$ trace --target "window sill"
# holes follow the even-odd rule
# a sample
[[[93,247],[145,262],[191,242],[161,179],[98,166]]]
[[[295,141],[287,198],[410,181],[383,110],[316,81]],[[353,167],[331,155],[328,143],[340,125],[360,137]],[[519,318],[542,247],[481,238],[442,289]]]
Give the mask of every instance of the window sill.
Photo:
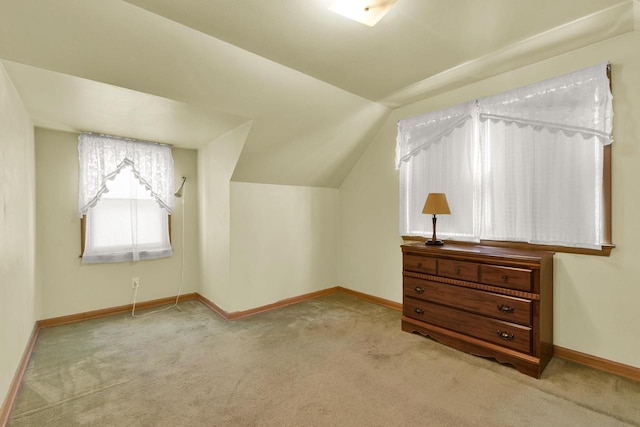
[[[482,240],[479,242],[471,242],[459,241],[447,241],[459,244],[478,245],[530,250],[547,251],[588,255],[608,257],[615,245],[611,244],[603,244],[601,249],[576,248],[563,246],[547,245],[532,244],[524,242],[496,241],[486,240]],[[403,240],[410,241],[424,241],[428,240],[427,238],[420,236],[402,236]]]

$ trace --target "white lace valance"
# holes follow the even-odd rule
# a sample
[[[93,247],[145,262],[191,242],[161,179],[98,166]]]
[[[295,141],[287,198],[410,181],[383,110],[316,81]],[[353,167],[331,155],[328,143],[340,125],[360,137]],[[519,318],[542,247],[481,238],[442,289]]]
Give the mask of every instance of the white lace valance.
[[[79,136],[79,216],[81,217],[100,200],[101,196],[107,189],[106,185],[107,181],[114,178],[124,166],[130,165],[136,178],[148,189],[161,207],[171,213],[174,207],[173,186],[173,160],[170,146],[149,142],[126,139],[94,134],[84,133]]]
[[[612,140],[612,123],[613,119],[612,98],[607,71],[608,63],[604,63],[568,74],[496,95],[465,103],[446,109],[399,121],[396,150],[396,168],[400,168],[400,163],[408,159],[471,119],[499,121],[523,127],[544,128],[554,132],[561,131],[569,135],[579,134],[586,138],[597,137],[604,144],[610,144]]]
[[[562,131],[569,135],[580,133],[586,138],[598,136],[605,145],[611,143],[613,113],[612,108],[612,98],[607,72],[608,62],[588,68],[479,100],[479,117],[481,121],[500,121],[521,126],[530,126],[536,128],[545,128],[552,132]]]
[[[400,162],[404,161],[451,133],[454,129],[463,125],[472,118],[472,114],[475,104],[475,100],[449,108],[429,113],[419,116],[403,120],[398,122],[398,127],[396,151],[396,168],[399,168]]]

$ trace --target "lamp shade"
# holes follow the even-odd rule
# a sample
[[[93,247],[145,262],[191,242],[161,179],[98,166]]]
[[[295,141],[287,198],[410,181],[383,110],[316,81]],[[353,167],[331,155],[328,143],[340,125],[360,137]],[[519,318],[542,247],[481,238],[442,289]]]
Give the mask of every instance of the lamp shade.
[[[446,197],[445,193],[429,193],[423,208],[422,213],[425,214],[451,214],[449,207]]]

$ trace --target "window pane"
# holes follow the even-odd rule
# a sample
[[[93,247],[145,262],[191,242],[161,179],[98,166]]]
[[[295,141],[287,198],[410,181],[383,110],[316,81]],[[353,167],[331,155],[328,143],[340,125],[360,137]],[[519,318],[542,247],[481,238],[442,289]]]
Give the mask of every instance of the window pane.
[[[472,143],[473,121],[468,121],[464,126],[454,129],[451,133],[401,164],[400,173],[401,188],[400,193],[400,233],[404,235],[419,235],[427,237],[432,236],[432,215],[421,214],[427,195],[431,192],[445,193],[451,210],[451,215],[438,215],[437,229],[438,237],[474,239],[474,202],[478,188],[474,177],[477,154],[476,145]]]
[[[564,133],[487,121],[484,125],[483,139],[481,144],[483,189],[481,238],[491,240],[509,240],[567,246],[596,247],[600,239],[600,214],[602,195],[602,145],[594,138],[586,140],[580,134],[568,135]]]
[[[112,180],[107,183],[108,190],[94,207],[89,209],[86,218],[86,241],[83,262],[105,262],[126,261],[171,256],[172,252],[168,234],[168,217],[167,213],[135,177],[130,168],[126,167]]]

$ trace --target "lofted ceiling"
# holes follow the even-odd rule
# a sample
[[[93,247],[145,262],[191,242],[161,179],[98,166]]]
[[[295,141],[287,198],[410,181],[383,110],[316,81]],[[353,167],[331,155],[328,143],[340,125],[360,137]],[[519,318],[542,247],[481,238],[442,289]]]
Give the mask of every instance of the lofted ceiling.
[[[180,147],[197,148],[250,121],[252,125],[234,174],[233,180],[282,184],[338,187],[393,108],[635,29],[639,7],[638,0],[402,0],[373,28],[349,20],[328,10],[331,0],[96,0],[0,0],[0,61],[11,78],[36,126],[76,132],[90,131],[168,143]]]

